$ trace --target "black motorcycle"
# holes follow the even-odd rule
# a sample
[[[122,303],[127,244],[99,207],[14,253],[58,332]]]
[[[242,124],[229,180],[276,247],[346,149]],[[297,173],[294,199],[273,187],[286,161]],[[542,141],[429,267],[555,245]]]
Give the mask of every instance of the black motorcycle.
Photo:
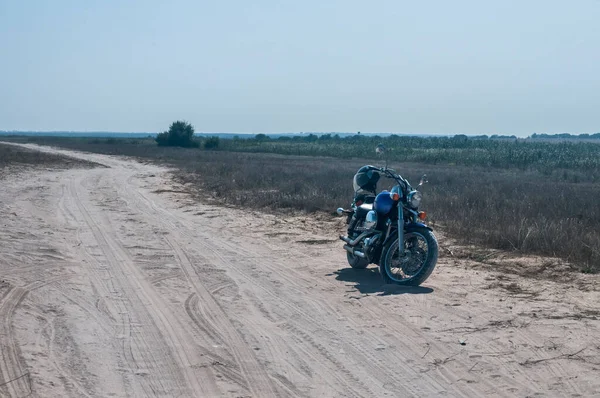
[[[431,228],[424,223],[426,213],[418,210],[423,195],[417,190],[412,188],[408,181],[387,166],[381,168],[368,165],[359,169],[353,180],[355,194],[351,209],[337,208],[338,215],[347,215],[348,236],[339,236],[345,243],[344,248],[347,252],[347,260],[352,268],[363,269],[372,263],[377,264],[385,283],[391,284],[417,286],[424,282],[434,270],[438,256],[438,244]],[[381,177],[392,179],[396,183],[390,191],[385,190],[376,195],[377,183]],[[424,175],[417,188],[427,181]]]

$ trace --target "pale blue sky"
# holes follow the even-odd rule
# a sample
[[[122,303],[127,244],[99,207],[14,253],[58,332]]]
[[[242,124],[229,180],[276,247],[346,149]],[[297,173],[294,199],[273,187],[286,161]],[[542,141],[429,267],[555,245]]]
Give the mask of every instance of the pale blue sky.
[[[494,134],[528,135],[535,132],[600,132],[600,0],[444,1],[265,1],[168,1],[0,0],[0,130],[161,131],[174,119],[187,119],[200,132],[384,132]]]

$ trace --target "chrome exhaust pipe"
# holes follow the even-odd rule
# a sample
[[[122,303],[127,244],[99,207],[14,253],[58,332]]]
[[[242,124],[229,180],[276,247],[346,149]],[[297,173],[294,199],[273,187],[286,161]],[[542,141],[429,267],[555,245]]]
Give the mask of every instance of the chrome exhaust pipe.
[[[360,241],[371,233],[371,231],[365,231],[353,240],[352,241],[349,237],[341,236],[339,238],[351,246],[356,246]]]
[[[344,249],[348,251],[350,253],[354,255],[359,257],[364,258],[366,257],[364,253],[360,251],[356,250],[352,247],[348,245],[344,245]]]

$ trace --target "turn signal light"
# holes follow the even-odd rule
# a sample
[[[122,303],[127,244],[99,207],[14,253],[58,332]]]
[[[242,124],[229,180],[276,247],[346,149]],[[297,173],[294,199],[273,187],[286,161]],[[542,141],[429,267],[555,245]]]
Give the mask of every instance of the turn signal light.
[[[360,200],[356,202],[356,206],[360,206],[364,203],[362,202],[364,201]]]
[[[418,214],[418,218],[421,220],[425,220],[426,216],[426,212],[422,211],[421,210]]]
[[[390,193],[390,197],[395,201],[398,201],[400,197],[399,198],[399,194],[394,192],[395,193]]]

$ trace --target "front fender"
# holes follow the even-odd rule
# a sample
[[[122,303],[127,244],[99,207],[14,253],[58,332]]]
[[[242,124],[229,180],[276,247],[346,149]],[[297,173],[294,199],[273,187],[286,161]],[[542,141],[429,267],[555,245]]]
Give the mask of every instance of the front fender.
[[[412,223],[406,223],[404,227],[405,233],[408,233],[416,229],[420,228],[424,228],[433,231],[433,229],[427,225],[422,223],[414,222],[410,222]],[[385,240],[383,243],[383,248],[388,243],[393,240],[397,238],[398,234],[397,229],[394,229],[390,234]]]
[[[423,228],[433,231],[433,228],[432,228],[427,225],[423,223],[415,222],[411,222],[413,223],[409,223],[405,224],[405,231],[407,232],[410,230],[418,228]]]

